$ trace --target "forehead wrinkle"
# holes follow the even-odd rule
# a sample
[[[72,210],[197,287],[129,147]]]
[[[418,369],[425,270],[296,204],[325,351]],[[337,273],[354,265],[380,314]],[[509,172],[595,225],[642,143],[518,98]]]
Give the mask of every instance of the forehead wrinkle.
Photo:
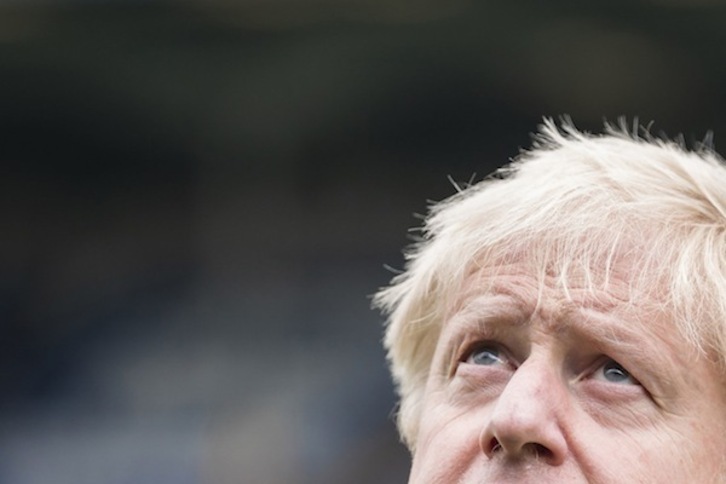
[[[462,328],[483,330],[482,328],[491,326],[491,323],[495,321],[508,327],[525,325],[529,323],[529,318],[518,301],[504,294],[483,293],[475,297],[471,297],[459,305],[459,309],[447,321],[447,330],[452,331]]]
[[[678,340],[676,325],[664,323],[662,315],[658,315],[650,308],[633,304],[627,299],[608,292],[571,291],[569,295],[547,287],[537,290],[536,286],[524,286],[494,283],[491,288],[492,294],[503,294],[511,301],[515,302],[522,312],[520,324],[530,325],[536,317],[537,324],[551,334],[561,336],[568,334],[588,340],[607,351],[615,351],[619,354],[627,353],[629,359],[646,368],[651,368],[656,365],[661,368],[677,366],[683,368],[688,366],[688,351],[676,351],[672,343]],[[665,334],[676,338],[669,342]]]
[[[571,275],[565,280],[556,274],[547,273],[539,277],[515,264],[483,268],[469,275],[461,286],[461,294],[450,308],[454,312],[470,299],[483,294],[506,295],[516,300],[524,308],[533,313],[545,304],[571,305],[575,307],[594,307],[606,310],[632,303],[634,294],[628,280],[611,277],[601,285],[593,286],[592,282]]]
[[[579,332],[586,332],[596,334],[601,337],[607,336],[608,331],[598,331],[599,327],[591,327],[583,323],[583,319],[588,320],[588,315],[595,314],[606,316],[611,315],[613,310],[617,309],[617,303],[611,300],[605,301],[601,298],[589,297],[583,298],[576,302],[567,296],[552,300],[538,301],[536,311],[541,320],[541,324],[552,333],[560,334],[571,328]]]
[[[458,316],[465,312],[471,312],[472,308],[483,308],[487,310],[496,302],[507,305],[508,309],[521,313],[530,313],[535,309],[530,297],[532,289],[536,291],[536,287],[529,284],[513,284],[509,276],[497,274],[493,276],[480,271],[472,273],[461,285],[460,295],[454,299],[447,309],[444,321],[448,321],[453,318]],[[500,308],[492,311],[504,312]]]
[[[463,293],[452,308],[452,314],[447,320],[457,319],[457,326],[466,322],[466,328],[482,332],[481,324],[499,318],[505,327],[519,327],[531,325],[533,318],[551,333],[560,335],[569,331],[601,345],[622,350],[631,350],[635,358],[644,359],[644,349],[654,357],[671,354],[675,357],[655,358],[672,364],[674,358],[683,365],[687,363],[682,352],[678,352],[662,338],[663,328],[676,330],[675,325],[659,324],[657,328],[652,328],[651,322],[663,321],[663,314],[658,315],[651,305],[634,303],[630,297],[624,294],[617,280],[611,281],[608,290],[594,290],[587,288],[572,288],[566,293],[554,285],[552,280],[540,281],[521,273],[510,274],[495,272],[471,277],[463,287]],[[486,328],[489,332],[494,328]]]
[[[600,341],[610,345],[619,345],[632,341],[641,341],[643,334],[632,328],[633,323],[629,323],[607,311],[597,308],[568,305],[559,312],[557,319],[558,323],[562,328],[596,342]]]
[[[603,313],[617,307],[623,301],[612,296],[598,297],[589,292],[583,293],[577,292],[579,297],[577,303],[572,299],[571,294],[565,294],[553,289],[541,287],[527,279],[517,279],[516,283],[508,278],[475,278],[464,286],[463,294],[452,306],[445,320],[448,327],[451,321],[457,326],[465,325],[468,329],[482,329],[474,327],[498,318],[509,327],[515,326],[519,327],[531,324],[534,315],[538,315],[538,324],[544,324],[549,331],[559,334],[566,330],[570,322],[576,322],[580,319],[579,312],[584,309],[597,309]]]

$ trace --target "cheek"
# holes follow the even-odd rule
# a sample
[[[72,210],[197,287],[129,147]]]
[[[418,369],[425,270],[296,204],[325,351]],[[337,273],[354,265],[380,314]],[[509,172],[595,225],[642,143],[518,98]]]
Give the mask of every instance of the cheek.
[[[676,413],[668,414],[662,434],[654,436],[653,447],[660,444],[662,450],[658,453],[652,452],[653,460],[659,459],[656,465],[664,479],[670,476],[670,482],[685,482],[722,483],[726,482],[726,424],[723,410],[725,406],[720,388],[712,386],[691,392],[696,396],[686,399]],[[707,379],[703,376],[702,381]]]
[[[721,461],[724,457],[720,455],[714,455],[710,452],[708,443],[702,441],[701,451],[696,453],[689,452],[687,445],[663,446],[660,453],[655,452],[651,449],[643,454],[639,462],[643,482],[689,482],[710,484],[723,481],[724,476],[720,472],[722,468]]]
[[[571,447],[579,466],[592,482],[631,482],[635,483],[686,482],[709,484],[723,481],[716,478],[723,469],[723,447],[722,442],[713,441],[713,447],[706,436],[702,435],[700,439],[694,439],[692,434],[683,428],[675,429],[658,428],[642,429],[633,428],[614,431],[604,431],[600,428],[580,427],[582,440],[575,442]]]
[[[424,411],[412,465],[410,484],[447,483],[457,482],[471,470],[484,456],[479,449],[479,436],[484,416],[476,415],[482,412],[466,412],[446,406],[442,406],[434,410]]]
[[[708,409],[703,409],[697,416],[693,415],[688,418],[682,418],[679,425],[672,431],[673,443],[663,454],[665,458],[660,465],[660,469],[670,469],[670,476],[678,475],[679,470],[683,482],[726,483],[726,428],[721,417],[721,412],[708,416]]]

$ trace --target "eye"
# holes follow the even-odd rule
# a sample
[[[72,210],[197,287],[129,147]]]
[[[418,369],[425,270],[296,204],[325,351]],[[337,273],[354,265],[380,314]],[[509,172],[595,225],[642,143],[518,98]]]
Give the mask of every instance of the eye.
[[[628,385],[639,385],[639,382],[631,376],[629,372],[618,363],[610,358],[604,364],[597,368],[593,375],[593,379],[603,381],[610,383]]]
[[[501,351],[496,346],[490,345],[486,345],[484,346],[480,346],[472,350],[464,361],[471,364],[478,365],[490,366],[498,364],[505,364],[505,358],[501,355]]]

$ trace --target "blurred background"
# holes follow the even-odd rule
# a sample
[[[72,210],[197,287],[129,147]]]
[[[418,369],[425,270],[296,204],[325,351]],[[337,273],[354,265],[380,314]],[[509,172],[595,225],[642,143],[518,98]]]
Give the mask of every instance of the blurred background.
[[[726,138],[726,6],[717,0],[482,1],[388,0],[0,0],[0,482],[14,484],[157,483],[400,483],[406,480],[410,458],[396,437],[392,417],[396,402],[380,345],[383,319],[370,308],[370,296],[404,263],[400,252],[429,202],[454,194],[453,183],[480,179],[528,146],[542,116],[571,115],[580,128],[598,130],[604,118],[637,117],[655,133],[682,134],[691,146],[713,129],[716,147]]]

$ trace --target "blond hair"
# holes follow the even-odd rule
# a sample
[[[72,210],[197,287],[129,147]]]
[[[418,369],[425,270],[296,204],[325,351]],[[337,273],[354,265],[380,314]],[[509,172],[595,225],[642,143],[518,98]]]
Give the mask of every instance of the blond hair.
[[[422,229],[422,239],[406,252],[406,268],[375,296],[374,302],[388,317],[384,343],[400,400],[398,427],[403,440],[413,450],[419,423],[420,407],[433,353],[444,319],[467,275],[478,266],[495,267],[524,254],[542,282],[546,272],[554,270],[564,291],[575,273],[593,286],[606,287],[614,259],[627,252],[633,268],[629,275],[633,293],[650,289],[669,313],[683,337],[701,351],[717,356],[722,364],[726,348],[726,170],[721,159],[706,145],[693,152],[674,142],[628,131],[624,124],[616,127],[606,124],[604,135],[582,133],[566,121],[558,128],[552,120],[545,120],[531,150],[522,153],[514,162],[483,181],[463,189],[450,198],[432,206]]]

